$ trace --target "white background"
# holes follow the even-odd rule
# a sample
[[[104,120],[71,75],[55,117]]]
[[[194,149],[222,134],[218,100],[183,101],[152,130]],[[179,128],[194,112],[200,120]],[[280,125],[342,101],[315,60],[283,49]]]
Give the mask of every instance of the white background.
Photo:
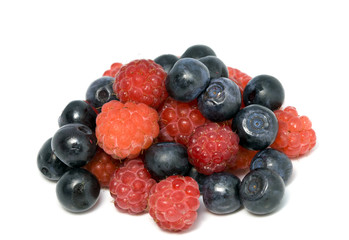
[[[284,239],[315,238],[348,239],[347,227],[348,207],[348,133],[347,90],[349,59],[348,8],[343,1],[152,1],[41,1],[0,1],[0,31],[1,127],[1,161],[0,170],[1,197],[0,212],[1,224],[0,239],[7,239],[137,239],[220,239]],[[287,186],[282,208],[273,214],[262,217],[253,216],[243,209],[236,213],[224,216],[212,215],[201,204],[196,222],[189,231],[178,234],[161,231],[148,214],[133,216],[117,212],[107,191],[102,191],[98,204],[90,211],[83,214],[70,214],[61,207],[55,195],[55,184],[42,177],[36,166],[37,153],[44,142],[53,135],[58,128],[57,118],[68,102],[78,99],[84,99],[88,85],[103,74],[113,62],[126,63],[135,59],[144,58],[153,59],[162,54],[168,53],[181,55],[189,45],[205,44],[213,48],[219,58],[229,66],[238,68],[252,76],[260,74],[269,74],[278,78],[284,86],[286,93],[285,106],[292,105],[311,119],[318,138],[317,146],[309,155],[294,161],[294,174],[291,181]]]

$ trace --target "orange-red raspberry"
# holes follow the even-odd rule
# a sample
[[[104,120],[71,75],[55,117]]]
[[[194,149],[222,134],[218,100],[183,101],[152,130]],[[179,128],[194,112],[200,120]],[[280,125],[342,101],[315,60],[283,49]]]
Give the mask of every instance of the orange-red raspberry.
[[[150,194],[150,190],[156,182],[154,179],[152,179],[148,171],[145,169],[143,161],[140,158],[125,161],[124,166],[115,171],[111,179],[109,187],[111,196],[114,198],[114,203],[115,207],[123,211],[127,212],[131,214],[136,214],[143,213],[147,209],[148,203],[148,199]]]
[[[248,169],[253,158],[258,151],[250,150],[239,145],[239,148],[237,153],[234,157],[234,160],[229,162],[227,166],[228,169],[234,171],[239,170],[243,170]]]
[[[103,75],[104,76],[109,76],[115,78],[116,75],[122,66],[122,64],[117,62],[116,62],[112,64],[110,68],[111,69],[106,70]]]
[[[198,172],[207,175],[209,175],[215,172],[220,172],[224,171],[227,165],[232,164],[231,162],[234,158],[238,151],[239,138],[237,134],[231,130],[229,126],[216,123],[209,123],[195,129],[194,133],[192,135],[189,140],[187,147],[188,147],[188,152],[189,162],[196,168]]]
[[[192,177],[175,175],[176,176],[171,176],[157,183],[151,190],[151,194],[149,200],[149,213],[160,228],[170,231],[179,231],[187,229],[194,223],[197,217],[197,211],[200,205],[199,199],[200,195],[199,187],[196,181]]]
[[[160,65],[156,64],[153,60],[148,60],[143,59],[139,60],[135,60],[121,67],[119,71],[115,77],[115,81],[113,85],[113,89],[116,94],[118,98],[122,102],[133,101],[139,103],[144,103],[154,108],[158,108],[163,101],[167,98],[168,94],[165,85],[165,81],[167,74]]]
[[[235,82],[238,86],[240,90],[241,96],[241,108],[245,107],[244,106],[243,97],[243,91],[247,84],[247,83],[253,78],[248,75],[235,68],[230,67],[226,67],[228,68],[228,78]]]
[[[284,153],[290,158],[295,158],[305,154],[309,152],[316,144],[316,133],[312,128],[312,124],[308,117],[299,115],[295,107],[289,106],[282,110],[281,109],[274,111],[275,114],[278,120],[279,126],[277,137],[271,147]]]
[[[117,159],[134,158],[138,156],[143,149],[149,148],[159,133],[158,114],[156,110],[142,103],[127,102],[124,104],[116,100],[114,100],[104,104],[101,113],[97,116],[96,123],[96,135],[99,146],[108,154]]]
[[[159,139],[162,141],[174,141],[185,145],[188,143],[190,135],[191,135],[195,128],[204,124],[209,121],[204,117],[198,109],[197,100],[192,101],[188,103],[181,102],[177,101],[170,97],[168,97],[163,104],[159,109],[160,125],[160,130]]]
[[[119,168],[121,164],[120,161],[114,159],[109,155],[104,152],[101,148],[98,148],[95,155],[94,156],[91,161],[88,162],[84,167],[85,169],[89,171],[96,176],[102,188],[103,187],[109,187],[109,185],[110,179],[114,172]]]

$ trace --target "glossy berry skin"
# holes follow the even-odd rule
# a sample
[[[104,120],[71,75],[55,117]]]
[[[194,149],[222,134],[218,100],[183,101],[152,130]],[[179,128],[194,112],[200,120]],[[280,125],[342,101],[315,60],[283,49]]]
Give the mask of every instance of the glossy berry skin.
[[[168,74],[165,83],[166,89],[170,97],[171,97],[178,101],[184,102],[188,102],[192,101],[198,97],[208,85],[210,80],[210,76],[208,68],[201,62],[195,59],[191,58],[183,58],[178,60]]]
[[[284,181],[282,179],[277,173],[269,169],[263,168],[259,168],[249,172],[243,179],[241,183],[240,190],[240,198],[244,207],[250,212],[254,214],[261,215],[268,214],[276,210],[279,206],[284,195],[285,189]]]
[[[205,45],[194,45],[185,50],[187,51],[185,51],[182,55],[181,58],[193,58],[197,59],[208,56],[216,56],[215,52],[209,47]]]
[[[145,151],[144,160],[145,166],[151,175],[155,180],[159,181],[173,175],[185,175],[190,169],[191,165],[189,164],[187,150],[185,146],[181,144],[173,142],[162,142],[154,144],[149,148]]]
[[[240,110],[236,115],[233,120],[232,129],[237,132],[240,138],[240,145],[248,149],[253,150],[261,150],[266,148],[273,143],[276,137],[278,130],[278,122],[276,117],[273,112],[269,109],[260,105],[254,104],[246,107]]]
[[[52,150],[51,145],[52,138],[50,138],[44,143],[39,151],[37,158],[37,164],[38,168],[43,175],[43,176],[49,180],[56,181],[67,171],[71,168],[69,167],[65,164],[54,154]]]
[[[272,110],[272,111],[280,108],[284,101],[285,95],[283,87],[279,80],[272,76],[268,75],[259,75],[250,80],[246,86],[243,93],[243,99],[245,106],[253,104],[257,104],[262,105]]]
[[[94,107],[100,112],[101,111],[101,107],[107,102],[111,101],[112,100],[118,100],[114,92],[113,91],[113,87],[114,77],[105,76],[100,78],[99,78],[91,83],[87,90],[86,95],[86,100]]]
[[[56,194],[59,201],[64,208],[69,211],[77,213],[80,212],[84,212],[88,210],[95,205],[99,197],[100,191],[100,186],[98,181],[96,177],[88,171],[84,169],[80,168],[74,168],[65,173],[59,180],[56,185]]]
[[[217,214],[227,214],[232,213],[236,211],[241,208],[241,203],[239,195],[239,191],[240,179],[234,175],[226,172],[220,173],[214,173],[206,177],[203,184],[203,193],[202,191],[204,206],[211,212]]]
[[[61,127],[67,124],[74,123],[84,124],[94,131],[94,130],[96,126],[96,119],[97,115],[93,108],[89,104],[84,101],[80,100],[74,100],[69,103],[64,109],[61,114],[58,120],[59,126],[60,127]]]
[[[192,166],[187,175],[188,176],[192,178],[197,182],[199,186],[200,194],[202,194],[203,189],[203,185],[205,180],[208,175],[203,174],[199,173],[195,167],[193,166]]]
[[[223,61],[218,58],[214,56],[207,56],[199,59],[199,61],[205,64],[205,65],[208,69],[210,73],[210,78],[212,79],[217,78],[224,77],[228,78],[229,74],[228,75],[228,70],[226,66],[223,62]]]
[[[52,139],[51,146],[54,153],[57,157],[67,165],[71,167],[81,167],[88,163],[92,159],[95,154],[97,147],[97,140],[95,135],[91,129],[85,125],[76,123],[65,125],[57,130]]]
[[[215,122],[221,122],[233,118],[239,110],[241,105],[241,95],[239,87],[232,81],[230,79],[221,77],[222,78],[212,79],[208,86],[204,91],[198,98],[198,107],[203,116],[208,119]]]
[[[176,63],[179,58],[177,56],[170,54],[164,54],[154,59],[154,62],[162,66],[166,73],[170,73],[169,72],[172,68],[175,63]]]
[[[291,160],[283,153],[273,149],[269,148],[267,148],[257,153],[252,160],[250,165],[250,169],[253,170],[259,168],[267,168],[272,170],[279,174],[284,181],[286,185],[291,176],[293,171],[293,166]]]

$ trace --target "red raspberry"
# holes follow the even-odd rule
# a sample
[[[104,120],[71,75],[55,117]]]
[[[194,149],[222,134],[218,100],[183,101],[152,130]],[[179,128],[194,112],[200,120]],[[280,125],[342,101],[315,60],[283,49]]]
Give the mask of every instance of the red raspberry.
[[[233,171],[238,170],[244,170],[249,168],[250,166],[251,161],[255,155],[258,151],[250,150],[243,147],[239,145],[239,148],[237,153],[234,157],[234,160],[229,163],[227,167],[228,169]]]
[[[115,63],[113,63],[110,68],[110,69],[105,71],[103,75],[104,76],[109,76],[115,78],[116,75],[122,66],[122,64],[117,62]]]
[[[127,102],[124,104],[116,100],[109,101],[103,105],[101,113],[97,115],[96,124],[96,135],[98,144],[104,151],[115,159],[134,158],[138,156],[142,150],[149,148],[159,133],[158,116],[156,110],[142,103]]]
[[[136,214],[144,212],[147,208],[148,204],[148,199],[150,194],[150,190],[155,183],[156,185],[156,180],[152,179],[148,171],[145,169],[143,161],[138,158],[137,159],[127,160],[123,167],[119,168],[113,175],[111,179],[109,187],[111,196],[114,198],[114,203],[115,207],[121,210],[132,214]]]
[[[207,175],[209,175],[215,172],[222,172],[230,162],[234,160],[234,156],[237,154],[238,150],[239,137],[236,133],[232,131],[230,127],[226,125],[222,125],[215,123],[209,123],[195,129],[194,133],[192,135],[189,140],[187,147],[188,147],[188,155],[190,163],[196,168],[198,172]]]
[[[158,108],[161,103],[167,98],[168,94],[166,90],[165,84],[165,80],[167,75],[161,66],[155,63],[154,61],[142,59],[143,60],[135,60],[121,67],[121,68],[115,77],[115,81],[113,85],[113,89],[117,96],[120,100],[122,102],[132,101],[140,103],[144,103],[154,108]]]
[[[309,152],[316,144],[316,136],[315,132],[312,128],[312,124],[308,117],[304,116],[299,116],[297,111],[295,107],[288,106],[283,110],[280,109],[275,111],[274,112],[278,120],[279,127],[277,136],[274,142],[271,147],[284,153],[290,158],[295,158],[305,154]]]
[[[151,194],[149,200],[149,213],[161,229],[172,231],[179,231],[187,229],[193,224],[197,217],[197,211],[200,205],[199,199],[200,193],[197,182],[192,177],[175,175],[176,176],[171,176],[157,183],[151,190]]]
[[[120,164],[120,162],[114,159],[109,155],[104,152],[101,148],[98,148],[96,153],[92,159],[92,160],[87,163],[84,167],[87,170],[96,176],[102,188],[103,187],[109,187],[109,185],[110,179],[114,172],[119,168]]]
[[[159,108],[160,124],[160,130],[159,139],[162,141],[174,141],[185,145],[188,143],[190,135],[191,135],[195,128],[204,124],[208,121],[201,113],[198,109],[197,100],[187,103],[177,101],[170,97],[168,97],[165,101],[163,105]]]

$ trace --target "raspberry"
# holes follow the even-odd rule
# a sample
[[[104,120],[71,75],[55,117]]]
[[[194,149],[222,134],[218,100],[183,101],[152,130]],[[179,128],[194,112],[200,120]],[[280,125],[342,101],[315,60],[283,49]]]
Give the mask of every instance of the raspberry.
[[[135,60],[121,67],[121,68],[115,77],[115,81],[113,85],[113,89],[117,96],[121,102],[133,101],[139,103],[144,103],[154,108],[158,108],[161,103],[167,98],[168,94],[165,87],[165,80],[167,75],[161,66],[150,60],[140,59],[142,60]]]
[[[174,141],[185,145],[188,143],[190,135],[191,135],[195,128],[204,124],[208,121],[201,113],[198,109],[197,100],[192,101],[188,103],[181,102],[177,101],[170,97],[168,97],[163,104],[159,109],[160,122],[160,130],[159,139],[162,141]]]
[[[243,91],[247,84],[247,83],[253,78],[248,75],[235,68],[230,67],[226,67],[228,68],[229,78],[237,84],[240,90],[241,96],[241,108],[245,107],[243,100]]]
[[[193,224],[197,217],[197,211],[200,205],[199,199],[200,195],[198,184],[192,177],[175,175],[162,180],[151,189],[151,194],[149,200],[149,213],[160,228],[170,231],[179,231],[187,229]]]
[[[251,161],[255,155],[258,151],[250,150],[239,145],[239,148],[237,153],[234,157],[234,161],[231,161],[228,165],[227,167],[228,169],[233,171],[238,170],[244,170],[249,168],[250,166]]]
[[[150,194],[150,190],[155,183],[156,185],[156,180],[152,179],[148,171],[145,169],[143,161],[140,158],[125,161],[124,166],[118,169],[113,175],[111,179],[109,187],[111,196],[114,198],[114,203],[115,207],[123,211],[127,212],[131,214],[138,214],[143,212],[147,209],[148,203],[148,199]]]
[[[120,162],[114,159],[109,155],[104,152],[101,148],[98,148],[96,153],[92,159],[92,160],[87,163],[84,167],[87,170],[96,176],[102,188],[103,187],[109,187],[109,184],[111,176],[112,176],[116,169],[118,169],[120,165]]]
[[[102,112],[97,116],[96,125],[96,135],[98,144],[104,151],[115,159],[134,158],[138,156],[142,150],[150,147],[154,139],[159,134],[158,115],[155,109],[151,108],[145,104],[141,103],[127,102],[124,104],[116,100],[112,100],[112,101],[105,103],[102,108]]]
[[[312,128],[312,124],[308,117],[304,116],[299,116],[297,111],[295,107],[288,106],[283,110],[280,109],[275,111],[274,112],[278,120],[279,127],[276,139],[275,140],[271,147],[282,152],[290,158],[295,158],[305,154],[309,152],[316,144],[316,136],[315,132]]]
[[[110,68],[110,69],[105,71],[103,75],[104,76],[109,76],[115,78],[116,75],[122,66],[122,64],[117,62],[115,63],[113,63]]]
[[[190,163],[196,168],[198,172],[207,175],[209,175],[215,172],[222,172],[230,162],[234,160],[234,157],[238,151],[239,138],[237,134],[231,130],[230,126],[214,123],[209,123],[195,129],[194,133],[190,138],[187,146],[188,148],[188,155]]]

